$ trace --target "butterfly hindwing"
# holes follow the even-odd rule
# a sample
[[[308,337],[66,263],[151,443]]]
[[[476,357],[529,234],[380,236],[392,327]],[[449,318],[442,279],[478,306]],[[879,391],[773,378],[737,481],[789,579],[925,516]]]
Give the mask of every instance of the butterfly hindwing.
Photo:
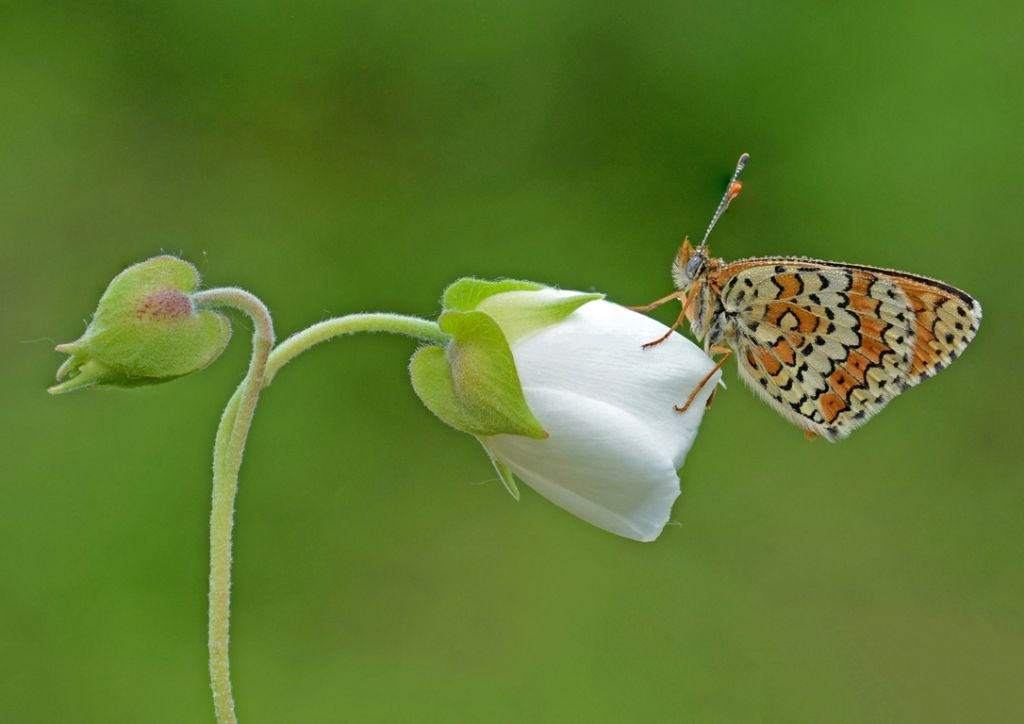
[[[794,423],[831,439],[843,438],[902,391],[941,369],[956,357],[972,338],[980,318],[980,307],[967,294],[938,282],[895,271],[798,259],[751,259],[723,266],[707,281],[735,328],[729,340],[738,356],[741,376],[771,405]]]

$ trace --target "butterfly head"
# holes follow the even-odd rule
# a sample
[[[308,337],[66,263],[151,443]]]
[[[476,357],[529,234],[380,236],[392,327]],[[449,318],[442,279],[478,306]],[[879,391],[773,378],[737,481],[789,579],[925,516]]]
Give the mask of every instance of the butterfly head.
[[[673,264],[672,273],[676,287],[683,291],[688,291],[695,281],[707,273],[709,262],[706,247],[693,247],[687,237],[681,246]]]

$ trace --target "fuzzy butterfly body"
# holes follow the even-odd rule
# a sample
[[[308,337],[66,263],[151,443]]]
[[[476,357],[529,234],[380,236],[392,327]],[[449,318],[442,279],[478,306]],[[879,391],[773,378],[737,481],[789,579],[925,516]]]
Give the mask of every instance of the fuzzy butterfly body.
[[[684,306],[672,330],[686,317],[696,338],[703,341],[706,352],[725,354],[716,369],[735,353],[740,375],[771,407],[809,433],[833,440],[842,439],[876,413],[898,394],[942,370],[959,356],[977,332],[983,314],[979,303],[966,293],[940,281],[895,270],[801,258],[779,257],[753,258],[728,263],[708,257],[706,243],[710,231],[742,187],[736,179],[749,157],[744,153],[700,245],[693,247],[685,240],[673,264],[673,278],[679,291],[638,310],[646,311],[675,298]],[[675,409],[684,411],[695,397],[696,389],[684,405]]]

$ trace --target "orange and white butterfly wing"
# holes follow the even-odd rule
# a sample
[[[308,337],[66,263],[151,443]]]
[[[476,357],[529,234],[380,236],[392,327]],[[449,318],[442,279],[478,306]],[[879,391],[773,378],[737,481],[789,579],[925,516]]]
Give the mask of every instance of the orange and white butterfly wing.
[[[982,310],[980,304],[964,292],[939,282],[909,275],[896,275],[895,279],[907,297],[914,312],[915,328],[914,362],[909,383],[913,385],[941,371],[959,356],[976,334],[982,317]]]
[[[833,440],[842,438],[881,409],[897,394],[950,364],[973,337],[981,317],[980,306],[966,294],[940,282],[889,270],[799,259],[775,258],[738,261],[719,269],[709,281],[736,327],[729,339],[737,354],[741,377],[783,416],[804,428]]]

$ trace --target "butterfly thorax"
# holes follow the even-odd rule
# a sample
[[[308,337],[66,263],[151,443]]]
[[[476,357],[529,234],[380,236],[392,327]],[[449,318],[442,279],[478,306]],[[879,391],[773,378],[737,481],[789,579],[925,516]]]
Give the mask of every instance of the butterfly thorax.
[[[716,282],[720,272],[726,265],[722,259],[709,258],[705,247],[692,247],[687,238],[682,245],[673,265],[673,280],[677,288],[685,293],[685,304],[692,333],[696,339],[703,341],[706,349],[720,342],[732,333],[733,327],[722,305],[719,286]]]

